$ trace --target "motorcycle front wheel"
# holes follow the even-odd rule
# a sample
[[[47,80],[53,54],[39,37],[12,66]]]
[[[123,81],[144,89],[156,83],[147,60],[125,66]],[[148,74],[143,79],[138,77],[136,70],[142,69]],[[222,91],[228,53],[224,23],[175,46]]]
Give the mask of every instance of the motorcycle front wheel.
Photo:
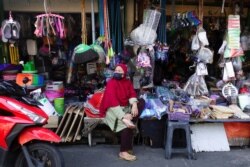
[[[30,155],[32,161],[35,166],[52,167],[63,167],[64,165],[64,161],[61,152],[54,146],[50,144],[42,143],[36,143],[28,145],[28,151]],[[21,152],[18,157],[15,164],[15,167],[28,167],[24,154]],[[38,161],[40,165],[36,165]]]

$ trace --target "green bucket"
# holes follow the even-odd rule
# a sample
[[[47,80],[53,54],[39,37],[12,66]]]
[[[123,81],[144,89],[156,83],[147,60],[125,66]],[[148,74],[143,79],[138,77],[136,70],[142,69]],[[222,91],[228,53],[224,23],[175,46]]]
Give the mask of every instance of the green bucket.
[[[64,113],[65,108],[64,103],[64,98],[55,98],[54,101],[54,107],[58,114],[62,116]]]

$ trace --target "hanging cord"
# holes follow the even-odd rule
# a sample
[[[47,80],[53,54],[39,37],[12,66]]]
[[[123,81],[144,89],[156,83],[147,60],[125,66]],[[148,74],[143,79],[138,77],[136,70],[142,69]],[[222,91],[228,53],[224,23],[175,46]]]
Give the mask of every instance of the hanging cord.
[[[105,43],[105,48],[108,48],[108,40],[109,42],[108,33],[108,26],[107,19],[108,21],[107,10],[107,0],[103,0],[103,7],[104,11],[103,9],[104,13],[104,29]]]
[[[81,3],[82,11],[81,9],[82,13],[81,11],[82,23],[82,43],[86,44],[87,42],[87,37],[86,26],[86,22],[85,7],[85,0],[82,0],[82,5]]]
[[[201,22],[201,26],[203,23],[203,9],[204,1],[203,0],[199,0],[199,19]]]
[[[46,37],[49,49],[49,54],[51,50],[51,49],[49,37],[49,17],[48,13],[47,0],[44,0],[44,10],[46,14],[46,26],[47,30],[46,33]]]
[[[223,0],[222,5],[221,13],[225,13],[224,12],[225,0]]]

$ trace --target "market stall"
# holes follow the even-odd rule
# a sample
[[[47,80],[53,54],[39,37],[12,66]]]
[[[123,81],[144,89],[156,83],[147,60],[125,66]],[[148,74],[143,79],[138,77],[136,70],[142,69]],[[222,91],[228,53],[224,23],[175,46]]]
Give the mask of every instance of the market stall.
[[[231,142],[227,145],[237,145],[233,139],[250,138],[249,125],[250,93],[249,89],[250,83],[247,66],[249,50],[249,8],[247,15],[246,10],[242,5],[247,2],[228,3],[224,1],[220,4],[211,8],[222,9],[217,13],[209,13],[208,7],[210,3],[201,1],[192,6],[186,7],[178,1],[142,1],[144,9],[136,9],[138,2],[102,0],[88,2],[79,0],[77,7],[77,13],[70,8],[60,13],[57,8],[45,0],[41,7],[36,6],[37,10],[29,14],[16,11],[6,4],[1,29],[1,79],[6,80],[12,80],[20,86],[25,87],[31,92],[38,88],[42,89],[36,99],[45,105],[44,110],[51,117],[53,128],[62,139],[62,142],[76,142],[88,137],[90,144],[91,132],[103,121],[99,114],[99,109],[106,83],[113,75],[115,66],[121,62],[128,65],[130,78],[137,92],[138,99],[142,99],[146,103],[141,107],[142,111],[138,124],[139,135],[143,140],[149,137],[150,145],[156,147],[163,147],[164,139],[166,132],[166,121],[172,121],[189,122],[193,131],[200,132],[201,127],[196,127],[197,124],[205,123],[221,123],[214,129],[220,129],[219,133]],[[130,6],[134,7],[134,17],[127,17],[132,14],[128,12]],[[239,133],[234,133],[236,126],[236,121]],[[125,24],[134,22],[134,27]],[[24,78],[28,78],[28,82],[23,83]],[[194,135],[191,140],[199,140]],[[211,126],[204,124],[205,128]],[[179,6],[184,6],[183,10]],[[244,130],[244,134],[239,132]]]

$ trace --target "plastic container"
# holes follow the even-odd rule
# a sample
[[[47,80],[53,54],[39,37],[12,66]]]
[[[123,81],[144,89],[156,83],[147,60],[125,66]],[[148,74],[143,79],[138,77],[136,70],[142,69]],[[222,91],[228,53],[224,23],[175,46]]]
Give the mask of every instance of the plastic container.
[[[250,94],[240,94],[239,96],[238,94],[238,99],[239,105],[242,110],[244,110],[245,106],[250,105]]]
[[[64,113],[64,108],[65,110],[64,103],[64,98],[55,98],[54,100],[54,104],[55,110],[56,110],[58,114],[62,116]]]
[[[156,31],[160,20],[161,14],[160,12],[156,10],[146,9],[145,11],[144,9],[143,20],[143,24],[146,26],[151,28]]]

